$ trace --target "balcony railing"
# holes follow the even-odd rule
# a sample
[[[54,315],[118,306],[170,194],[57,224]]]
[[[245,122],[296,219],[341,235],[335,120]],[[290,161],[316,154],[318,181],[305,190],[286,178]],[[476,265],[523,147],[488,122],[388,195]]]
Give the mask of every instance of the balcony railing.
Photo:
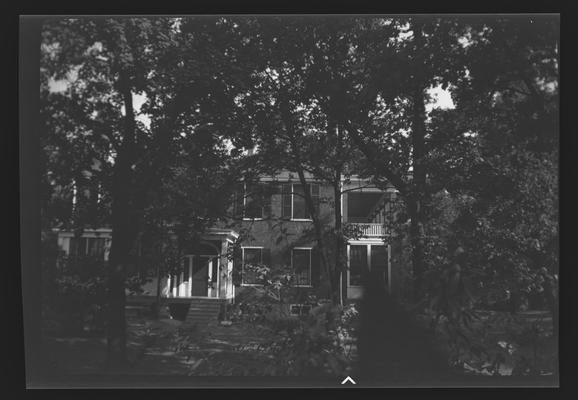
[[[362,233],[362,237],[380,237],[385,236],[386,232],[382,223],[353,223],[352,224],[360,229]]]

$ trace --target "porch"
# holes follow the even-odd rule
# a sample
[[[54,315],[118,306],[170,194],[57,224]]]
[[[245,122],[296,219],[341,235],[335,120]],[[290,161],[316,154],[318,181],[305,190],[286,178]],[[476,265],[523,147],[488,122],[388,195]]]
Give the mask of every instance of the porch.
[[[208,299],[234,299],[235,287],[232,282],[233,266],[233,260],[228,256],[235,241],[238,237],[237,232],[217,229],[209,229],[200,242],[191,245],[186,254],[181,259],[180,268],[167,276],[163,286],[162,296],[171,299],[193,299],[197,298]]]
[[[378,238],[386,236],[387,232],[385,228],[383,223],[350,223],[354,226],[361,232],[361,236],[365,238]]]

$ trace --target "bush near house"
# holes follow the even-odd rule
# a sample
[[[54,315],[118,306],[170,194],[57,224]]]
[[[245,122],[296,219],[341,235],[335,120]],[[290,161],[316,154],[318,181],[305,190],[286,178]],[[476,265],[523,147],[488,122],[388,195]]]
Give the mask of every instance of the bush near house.
[[[355,305],[345,307],[333,306],[330,301],[320,299],[293,286],[289,267],[280,267],[272,268],[261,265],[247,266],[257,271],[261,285],[257,286],[247,287],[237,296],[235,304],[227,309],[227,315],[222,317],[241,329],[245,326],[260,332],[258,343],[239,343],[234,349],[225,354],[217,353],[210,355],[200,368],[196,363],[190,373],[214,376],[248,375],[257,376],[332,376],[348,374],[355,368],[356,352],[355,338],[358,326],[358,312]],[[194,347],[199,338],[194,335],[180,339],[181,354],[186,354],[186,349]],[[299,303],[311,306],[308,313],[304,312],[300,315],[291,315],[289,305]]]
[[[51,281],[45,283],[43,307],[43,320],[45,328],[45,332],[58,335],[103,335],[105,331],[106,281],[106,262],[97,256],[72,257],[60,256],[57,263],[57,267],[52,270]],[[126,283],[127,291],[138,294],[143,281],[138,275],[127,277]]]

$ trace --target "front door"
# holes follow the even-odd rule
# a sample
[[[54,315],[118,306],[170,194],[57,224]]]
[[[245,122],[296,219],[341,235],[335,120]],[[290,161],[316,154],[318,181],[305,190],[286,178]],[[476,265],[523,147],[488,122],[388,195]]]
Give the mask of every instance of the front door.
[[[372,276],[371,279],[378,279],[382,285],[391,289],[390,284],[390,278],[389,253],[388,246],[380,243],[372,243],[364,244],[359,243],[348,245],[348,276],[347,297],[351,299],[362,297],[362,282],[365,274],[371,272]]]
[[[388,255],[388,246],[382,245],[384,246],[372,245],[371,248],[371,266],[370,268],[373,273],[373,278],[378,279],[381,285],[387,287],[389,286]]]
[[[208,296],[209,278],[209,272],[211,268],[212,261],[210,257],[202,256],[193,256],[192,259],[193,260],[191,282],[191,296]]]

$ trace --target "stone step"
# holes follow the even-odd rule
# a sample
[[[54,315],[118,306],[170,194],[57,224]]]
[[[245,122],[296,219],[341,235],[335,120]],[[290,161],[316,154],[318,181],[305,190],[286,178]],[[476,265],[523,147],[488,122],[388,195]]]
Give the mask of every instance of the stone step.
[[[187,309],[192,310],[210,310],[212,311],[221,309],[221,307],[217,306],[218,307],[210,306],[205,306],[207,307],[200,305],[193,305],[195,306],[191,306]]]
[[[213,299],[193,298],[191,301],[184,324],[184,326],[190,326],[194,324],[203,326],[212,321],[216,321],[222,306],[225,301],[224,299]]]
[[[188,316],[193,317],[210,317],[215,316],[215,318],[218,314],[218,312],[204,312],[200,313],[193,313],[187,314]]]
[[[222,308],[219,306],[207,305],[208,306],[201,305],[192,305],[187,309],[193,310],[197,310],[195,309],[202,310],[214,310]]]
[[[197,324],[205,325],[210,323],[214,321],[214,322],[218,322],[219,321],[215,318],[205,318],[203,319],[194,319],[186,320],[183,324],[183,326],[189,326],[195,324],[199,325]]]
[[[218,313],[220,309],[211,309],[197,310],[193,310],[189,309],[188,312],[189,314],[200,313]]]
[[[222,302],[226,300],[224,299],[217,298],[203,297],[189,297],[191,298],[186,298],[191,301],[202,302]]]
[[[191,316],[196,315],[215,315],[219,314],[219,311],[217,310],[213,310],[215,311],[190,311],[186,314]]]

